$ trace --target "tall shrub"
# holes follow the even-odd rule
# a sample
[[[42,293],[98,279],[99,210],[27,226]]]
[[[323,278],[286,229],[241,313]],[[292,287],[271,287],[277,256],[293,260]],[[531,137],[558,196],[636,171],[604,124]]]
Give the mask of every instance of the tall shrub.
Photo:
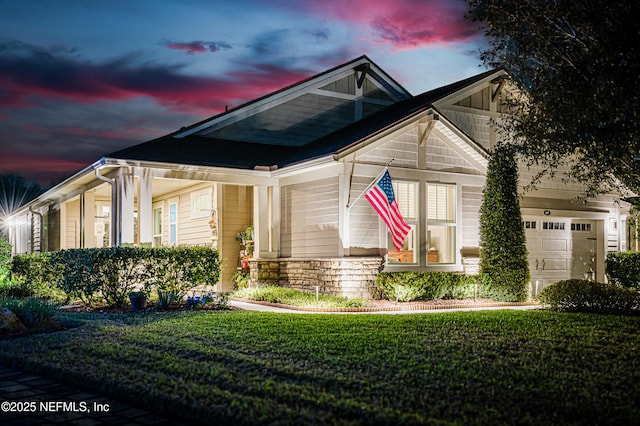
[[[513,149],[506,145],[499,145],[492,152],[488,167],[485,187],[483,191],[483,200],[480,210],[480,243],[481,271],[489,281],[489,292],[494,298],[507,301],[522,301],[526,299],[527,293],[526,287],[529,277],[526,243],[518,196],[518,170]]]
[[[612,283],[620,285],[624,287],[640,290],[640,252],[608,252],[606,260],[605,267],[607,275]]]
[[[8,239],[4,235],[0,234],[0,286],[9,283],[10,279],[10,274],[12,263],[12,247]]]

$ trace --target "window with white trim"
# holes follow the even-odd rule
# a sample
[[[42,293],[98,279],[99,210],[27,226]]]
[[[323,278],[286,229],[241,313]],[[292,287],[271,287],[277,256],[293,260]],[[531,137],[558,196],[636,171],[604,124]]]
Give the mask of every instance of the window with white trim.
[[[211,211],[212,202],[211,189],[205,189],[207,190],[194,192],[190,194],[191,202],[191,219],[209,218]]]
[[[411,228],[405,239],[402,249],[399,252],[394,246],[390,234],[387,232],[388,263],[392,264],[397,263],[406,263],[413,264],[417,263],[418,240],[417,236],[418,228],[418,206],[417,202],[418,196],[418,182],[400,181],[393,180],[393,186],[396,202],[398,205],[400,213],[405,221]]]
[[[169,204],[169,244],[177,244],[178,238],[177,234],[178,222],[178,204],[174,202]]]
[[[456,262],[456,239],[457,217],[457,189],[455,185],[447,184],[435,184],[427,183],[427,229],[428,243],[427,264],[451,264]]]
[[[153,209],[153,246],[158,247],[162,246],[162,240],[163,222],[162,224],[163,216],[163,210],[162,206],[158,206]]]
[[[565,223],[563,222],[543,222],[543,230],[565,230]]]

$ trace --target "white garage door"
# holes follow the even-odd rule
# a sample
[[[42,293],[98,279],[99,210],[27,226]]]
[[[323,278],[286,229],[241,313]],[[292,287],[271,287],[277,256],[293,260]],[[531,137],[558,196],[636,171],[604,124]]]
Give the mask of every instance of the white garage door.
[[[536,294],[546,286],[560,280],[572,278],[587,278],[595,275],[596,222],[591,220],[539,217],[523,217],[527,243],[531,279],[534,294]]]

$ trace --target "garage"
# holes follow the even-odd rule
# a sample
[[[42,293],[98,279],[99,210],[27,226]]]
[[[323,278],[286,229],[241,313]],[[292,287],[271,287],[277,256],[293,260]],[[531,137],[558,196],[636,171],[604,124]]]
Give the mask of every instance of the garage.
[[[594,278],[596,273],[597,224],[595,220],[541,217],[523,217],[529,260],[529,264],[533,294],[539,293],[544,287],[561,280],[573,278]]]

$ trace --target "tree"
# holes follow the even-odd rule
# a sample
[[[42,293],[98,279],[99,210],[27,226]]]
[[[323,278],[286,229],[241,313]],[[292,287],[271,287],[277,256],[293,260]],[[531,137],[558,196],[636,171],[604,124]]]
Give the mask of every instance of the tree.
[[[14,174],[5,174],[0,176],[0,217],[4,217],[21,206],[25,204],[42,193],[41,187],[36,182],[28,182],[21,176]]]
[[[469,8],[468,18],[483,24],[489,47],[480,57],[487,65],[504,68],[511,76],[517,88],[527,96],[509,100],[514,114],[503,123],[503,130],[509,132],[514,145],[530,164],[542,164],[551,175],[562,164],[568,165],[568,176],[587,185],[586,197],[625,186],[636,192],[640,190],[640,130],[640,50],[637,45],[640,34],[640,3],[636,0],[582,0],[466,0]]]
[[[483,200],[480,210],[480,262],[481,272],[489,281],[489,293],[495,297],[508,301],[522,301],[526,299],[527,293],[526,285],[529,280],[529,274],[526,243],[518,195],[518,170],[513,147],[503,144],[497,146],[492,152],[488,167],[485,187],[483,191]]]

